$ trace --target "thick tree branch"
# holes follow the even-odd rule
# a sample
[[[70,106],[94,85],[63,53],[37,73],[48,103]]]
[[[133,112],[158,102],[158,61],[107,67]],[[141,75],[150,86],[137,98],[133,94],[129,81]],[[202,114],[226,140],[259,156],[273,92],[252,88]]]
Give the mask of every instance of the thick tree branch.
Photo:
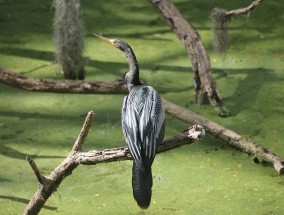
[[[165,106],[166,112],[174,117],[191,124],[197,124],[202,125],[207,132],[217,138],[249,154],[253,155],[260,161],[264,161],[273,164],[275,170],[280,174],[284,174],[284,159],[271,152],[265,148],[257,144],[251,140],[243,137],[235,132],[224,127],[208,119],[194,113],[186,109],[176,105],[164,99],[163,98],[163,102]]]
[[[0,67],[0,82],[10,86],[26,90],[32,91],[47,92],[66,93],[70,93],[101,94],[123,94],[127,92],[127,87],[124,80],[119,80],[106,82],[100,81],[84,81],[64,80],[60,80],[42,79],[29,77],[8,71]]]
[[[125,160],[131,160],[132,158],[127,147],[124,147],[112,149],[106,149],[102,151],[95,151],[83,152],[80,150],[76,150],[81,148],[87,135],[92,123],[94,114],[93,112],[89,112],[86,117],[85,122],[79,135],[73,146],[72,150],[64,161],[57,167],[52,171],[50,175],[45,178],[49,179],[44,183],[40,183],[39,187],[37,191],[29,203],[26,207],[24,214],[31,215],[38,214],[41,209],[44,205],[47,200],[51,195],[59,186],[63,179],[70,175],[75,168],[80,164],[89,165],[94,165],[100,163],[111,162]],[[163,142],[158,149],[158,153],[159,153],[178,147],[182,145],[189,144],[193,143],[195,140],[199,140],[204,137],[205,133],[204,129],[200,125],[195,125],[172,138]],[[32,167],[35,172],[39,173],[40,177],[41,179],[42,177],[37,167],[35,168],[35,163],[29,158],[29,163],[33,163]]]
[[[216,88],[215,83],[212,77],[211,70],[210,60],[208,55],[203,45],[199,35],[195,30],[193,26],[185,20],[178,9],[168,0],[149,0],[152,5],[153,5],[160,15],[168,24],[171,28],[173,32],[177,34],[178,37],[184,45],[185,48],[188,54],[191,59],[194,72],[195,80],[196,100],[198,104],[202,104],[203,100],[204,94],[207,95],[210,102],[219,116],[228,116],[229,112],[224,105],[223,101]]]

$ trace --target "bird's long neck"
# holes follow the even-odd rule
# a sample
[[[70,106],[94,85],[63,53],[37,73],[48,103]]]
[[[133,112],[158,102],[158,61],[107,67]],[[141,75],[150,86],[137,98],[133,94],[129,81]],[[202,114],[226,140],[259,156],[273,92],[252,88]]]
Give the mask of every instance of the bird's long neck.
[[[131,90],[133,86],[141,85],[142,83],[140,82],[139,73],[139,66],[135,55],[132,49],[130,47],[124,52],[127,59],[128,60],[129,70],[126,75],[125,77],[127,84],[129,92]]]

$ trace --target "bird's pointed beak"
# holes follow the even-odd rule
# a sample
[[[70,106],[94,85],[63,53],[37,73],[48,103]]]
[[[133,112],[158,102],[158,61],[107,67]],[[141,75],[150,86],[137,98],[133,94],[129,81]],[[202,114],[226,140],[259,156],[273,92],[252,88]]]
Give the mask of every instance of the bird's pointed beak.
[[[97,34],[94,34],[95,36],[111,44],[112,45],[114,45],[114,40],[110,39],[107,38]]]

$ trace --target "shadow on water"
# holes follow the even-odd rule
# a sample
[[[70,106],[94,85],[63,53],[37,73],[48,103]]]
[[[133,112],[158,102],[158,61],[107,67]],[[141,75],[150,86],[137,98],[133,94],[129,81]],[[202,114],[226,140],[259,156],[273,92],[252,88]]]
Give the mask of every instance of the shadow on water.
[[[54,61],[54,55],[52,52],[46,51],[41,51],[29,49],[19,48],[11,48],[5,47],[7,48],[1,48],[0,51],[6,55],[15,56],[34,59],[49,61]],[[124,63],[108,62],[104,62],[96,60],[91,59],[87,59],[87,66],[90,66],[95,68],[99,70],[95,72],[107,73],[117,75],[117,71],[120,70],[124,69],[128,69],[126,59]],[[165,71],[180,72],[184,72],[191,71],[191,69],[187,67],[175,66],[168,66],[156,64],[154,66],[150,64],[143,64],[143,69],[154,71],[161,69]],[[34,71],[48,66],[52,64],[45,64],[38,67],[31,69],[27,71],[23,71],[19,74],[25,74],[30,73]]]
[[[1,144],[0,147],[0,154],[4,156],[6,156],[12,158],[23,160],[25,160],[27,156],[34,158],[32,159],[41,158],[45,158],[49,159],[54,158],[66,158],[63,156],[47,156],[43,155],[39,156],[36,154],[29,154],[23,153],[10,147],[6,146]],[[2,140],[2,137],[1,138]]]
[[[10,179],[2,178],[0,176],[0,182],[11,182],[11,180]]]
[[[21,138],[20,134],[27,131],[27,132],[31,131],[35,128],[36,129],[40,126],[43,131],[45,128],[45,124],[44,120],[48,120],[47,124],[48,124],[52,121],[51,123],[55,125],[54,129],[59,128],[63,124],[70,124],[71,120],[74,126],[82,126],[87,113],[84,113],[74,118],[73,116],[61,114],[56,115],[56,114],[29,113],[12,111],[0,111],[0,117],[5,117],[18,118],[21,120],[28,120],[25,122],[21,122],[20,124],[25,127],[20,127],[16,130],[13,130],[8,132],[4,130],[0,132],[0,154],[7,157],[18,159],[25,160],[27,156],[34,158],[45,158],[49,159],[56,158],[65,158],[65,156],[49,155],[39,155],[35,152],[32,154],[22,152],[8,145],[15,140],[17,143],[20,137]],[[95,132],[100,132],[100,130],[105,130],[106,133],[114,127],[115,128],[120,126],[120,116],[121,110],[119,104],[117,108],[115,106],[102,108],[98,108],[95,112],[96,116],[94,122],[95,126],[98,126]],[[31,144],[37,144],[37,137],[31,136],[25,136],[24,142]],[[70,139],[76,138],[80,131],[78,128],[78,133],[71,134]],[[108,143],[111,145],[106,145],[103,143],[104,147],[111,148],[115,141]],[[28,119],[40,119],[32,124]],[[96,147],[101,144],[96,143]],[[28,126],[24,126],[28,123]]]
[[[18,197],[8,196],[0,195],[0,199],[8,200],[21,203],[26,204],[27,204],[31,201],[30,200]],[[45,206],[42,207],[46,209],[49,210],[57,210],[57,207],[54,207],[45,205]]]
[[[34,119],[39,119],[56,120],[69,121],[74,120],[74,116],[58,115],[43,114],[35,113],[13,112],[15,111],[0,111],[0,116],[5,117],[16,117],[22,120],[33,118]],[[29,156],[35,158],[66,158],[63,156],[47,156],[43,155],[39,156],[36,154],[29,154],[23,153],[12,148],[2,143],[1,145],[0,143],[0,153],[5,156],[12,158],[20,159],[25,160],[27,156]],[[1,142],[10,140],[11,139],[17,138],[17,134],[18,135],[24,131],[18,131],[20,130],[16,131],[12,134],[4,134],[0,135],[0,140],[2,140]],[[76,117],[81,119],[83,119],[83,116],[79,116],[81,117]],[[29,130],[31,126],[32,125],[29,125]]]
[[[18,112],[14,111],[0,111],[0,116],[7,117],[16,117],[22,120],[29,119],[27,118],[39,119],[56,120],[66,120],[70,121],[85,117],[85,115],[78,116],[64,115],[58,115],[54,114],[54,115],[51,114],[35,113]]]
[[[279,80],[273,72],[273,71],[268,69],[262,68],[257,68],[253,69],[237,69],[231,70],[229,69],[230,73],[227,78],[234,78],[235,75],[242,74],[247,76],[241,80],[236,80],[237,86],[232,96],[226,98],[224,101],[230,103],[231,115],[237,115],[242,111],[246,109],[254,107],[260,91],[262,87],[264,87],[269,82],[274,82]],[[224,74],[224,70],[222,73]]]

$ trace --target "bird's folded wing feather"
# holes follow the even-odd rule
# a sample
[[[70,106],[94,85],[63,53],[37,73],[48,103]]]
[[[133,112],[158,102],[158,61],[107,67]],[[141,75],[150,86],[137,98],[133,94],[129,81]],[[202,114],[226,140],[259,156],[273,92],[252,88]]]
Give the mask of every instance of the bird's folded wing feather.
[[[139,100],[131,99],[136,96],[130,95],[124,98],[122,113],[122,122],[123,132],[126,139],[127,144],[131,153],[135,161],[141,161],[142,154],[143,152],[143,157],[150,158],[154,158],[156,153],[157,139],[164,121],[165,115],[161,99],[157,92],[153,88],[149,87],[144,87],[142,95],[138,96]]]

